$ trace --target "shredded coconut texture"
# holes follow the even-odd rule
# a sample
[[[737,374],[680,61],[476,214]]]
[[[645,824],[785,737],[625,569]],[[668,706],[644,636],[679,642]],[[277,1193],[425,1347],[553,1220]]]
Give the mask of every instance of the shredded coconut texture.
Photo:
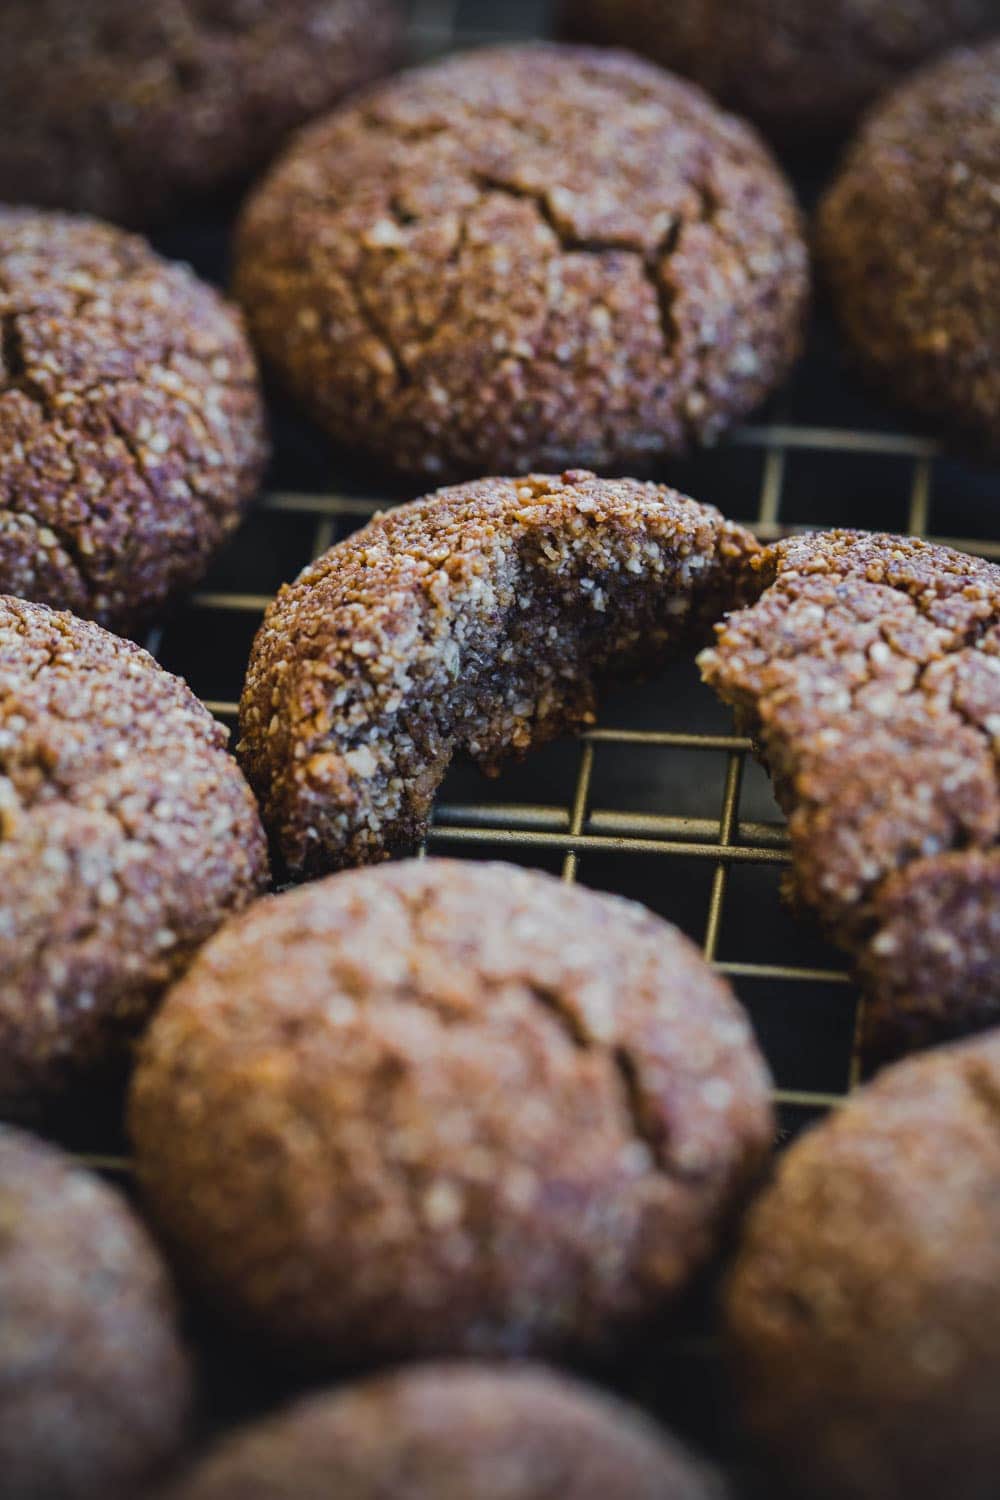
[[[217,934],[170,993],[143,1040],[129,1100],[129,1122],[144,1199],[187,1273],[215,1309],[304,1366],[360,1365],[426,1355],[597,1351],[670,1305],[713,1251],[766,1154],[773,1131],[767,1074],[747,1020],[728,987],[683,935],[639,906],[512,866],[426,859],[343,873],[259,902]]]
[[[720,112],[700,91],[634,58],[584,49],[541,47],[477,51],[404,74],[305,132],[252,196],[237,233],[235,285],[258,343],[291,388],[335,436],[402,470],[438,478],[582,465],[626,470],[712,438],[775,387],[800,348],[808,272],[799,216],[787,183],[751,128]]]
[[[241,703],[239,757],[256,792],[277,854],[291,874],[307,875],[411,850],[424,833],[434,794],[455,752],[465,752],[490,774],[506,759],[592,721],[598,684],[658,668],[675,650],[702,642],[724,609],[750,595],[749,560],[758,548],[748,533],[708,508],[661,486],[573,473],[486,480],[438,492],[388,513],[330,550],[273,600],[254,644]]]
[[[781,542],[757,555],[752,564],[766,588],[758,603],[720,624],[716,646],[699,658],[703,674],[755,735],[790,824],[796,897],[819,914],[831,935],[857,957],[871,996],[864,1020],[869,1050],[877,1056],[1000,1021],[1000,920],[996,898],[1000,881],[1000,567],[914,538],[836,531]]]

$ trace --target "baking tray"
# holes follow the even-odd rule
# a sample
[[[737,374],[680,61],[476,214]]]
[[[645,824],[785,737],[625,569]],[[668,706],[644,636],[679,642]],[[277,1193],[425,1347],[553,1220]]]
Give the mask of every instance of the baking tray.
[[[782,1142],[839,1102],[860,1079],[856,1039],[859,999],[838,954],[784,908],[778,890],[789,859],[784,822],[749,746],[688,662],[652,682],[605,698],[599,723],[580,740],[553,744],[491,782],[462,765],[450,772],[438,800],[425,848],[449,856],[511,860],[640,900],[682,928],[731,981],[750,1015],[774,1074]],[[981,555],[1000,559],[1000,508],[996,473],[953,460],[873,397],[852,372],[819,299],[804,360],[772,402],[715,448],[683,461],[663,463],[654,476],[718,507],[766,539],[806,526],[852,525],[924,535]],[[349,462],[273,390],[269,394],[276,451],[263,495],[200,589],[151,632],[147,645],[167,668],[184,676],[217,717],[232,728],[248,652],[264,607],[278,585],[381,508],[415,496],[416,490]],[[680,1316],[598,1377],[646,1404],[730,1465],[742,1463],[712,1329],[710,1279]],[[548,7],[536,1],[419,0],[410,14],[410,56],[420,59],[459,46],[545,35]],[[213,1427],[264,1407],[288,1388],[282,1379],[209,1326],[194,1330],[207,1359],[207,1420]],[[227,226],[185,224],[157,236],[157,247],[225,284]],[[114,1141],[84,1159],[129,1186],[129,1162]],[[795,176],[807,208],[833,164],[826,160]]]

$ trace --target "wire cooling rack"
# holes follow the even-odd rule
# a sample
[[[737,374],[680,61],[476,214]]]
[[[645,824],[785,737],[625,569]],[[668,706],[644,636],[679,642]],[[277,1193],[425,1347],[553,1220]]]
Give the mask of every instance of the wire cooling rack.
[[[786,829],[762,772],[691,664],[680,664],[652,683],[617,694],[604,704],[600,723],[578,741],[551,745],[490,783],[465,766],[450,773],[437,803],[426,847],[436,854],[513,860],[640,900],[684,929],[732,982],[749,1012],[773,1071],[783,1137],[840,1103],[858,1078],[858,997],[838,955],[784,909],[778,889],[789,859]],[[857,381],[820,306],[803,363],[770,407],[715,448],[683,462],[665,463],[657,477],[747,523],[765,540],[807,526],[850,525],[907,532],[1000,559],[1000,496],[997,475],[952,461],[930,438],[901,429],[901,418]],[[379,510],[415,494],[353,467],[272,393],[276,455],[268,490],[204,585],[149,640],[163,665],[185,677],[217,716],[232,728],[249,647],[264,608],[279,584]],[[646,1372],[631,1370],[626,1386],[720,1452],[728,1447],[726,1405],[712,1381],[713,1351],[696,1318],[688,1335],[663,1346],[652,1394]],[[545,34],[545,6],[531,0],[496,5],[420,0],[411,9],[412,54],[420,58],[456,46]],[[204,274],[224,280],[224,233],[187,227],[160,238],[161,249],[191,259]],[[807,204],[830,164],[801,186]],[[125,1159],[89,1158],[112,1171],[128,1172]]]

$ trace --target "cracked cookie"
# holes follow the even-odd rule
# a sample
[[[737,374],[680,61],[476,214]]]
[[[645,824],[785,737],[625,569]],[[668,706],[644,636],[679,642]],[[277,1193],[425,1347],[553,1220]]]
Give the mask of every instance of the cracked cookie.
[[[723,1500],[723,1486],[677,1442],[645,1416],[608,1395],[545,1368],[456,1361],[416,1366],[306,1399],[222,1441],[201,1465],[169,1491],[166,1500],[330,1500],[331,1473],[336,1475],[336,1500],[451,1500],[616,1500]]]
[[[0,207],[0,592],[26,597],[96,618],[112,628],[135,629],[176,592],[198,580],[256,490],[266,456],[263,407],[255,365],[238,313],[183,266],[165,262],[142,240],[88,219]]]
[[[0,196],[8,201],[85,210],[129,225],[160,223],[239,186],[263,166],[296,127],[390,67],[397,50],[399,18],[394,0],[171,0],[145,4],[130,0],[13,0],[0,6],[0,98],[4,100],[6,126],[0,137]]]
[[[819,914],[831,936],[857,957],[871,997],[864,1018],[868,1051],[876,1057],[1000,1020],[996,977],[1000,963],[996,901],[1000,811],[1000,567],[914,538],[836,531],[779,542],[751,559],[765,589],[758,603],[718,625],[716,646],[699,657],[703,674],[756,738],[790,823],[796,897]]]
[[[559,20],[564,33],[582,41],[624,47],[689,77],[786,146],[820,143],[846,131],[865,106],[913,69],[942,49],[997,28],[998,16],[995,0],[784,0],[563,0]]]
[[[491,775],[508,758],[593,721],[595,691],[603,680],[657,669],[677,650],[703,641],[723,610],[750,596],[753,537],[715,511],[661,486],[570,471],[563,475],[484,480],[438,492],[379,517],[322,556],[271,602],[253,647],[241,703],[239,757],[260,801],[275,850],[291,874],[306,875],[413,850],[425,830],[434,795],[455,752],[465,752]]]
[[[56,1149],[8,1127],[0,1126],[0,1483],[5,1500],[89,1500],[137,1494],[175,1454],[185,1436],[192,1392],[192,1373],[178,1334],[173,1292],[150,1237],[118,1193]]]
[[[344,873],[259,902],[215,936],[167,998],[143,1040],[127,1114],[143,1196],[188,1278],[222,1315],[304,1369],[438,1355],[601,1351],[672,1303],[711,1254],[767,1152],[773,1130],[766,1071],[746,1018],[728,988],[681,933],[636,905],[507,865],[426,860]]]
[[[808,273],[799,217],[788,186],[757,137],[693,87],[633,58],[584,49],[538,46],[481,50],[404,74],[304,132],[250,199],[237,233],[235,285],[257,342],[291,389],[335,437],[409,473],[444,477],[572,466],[627,469],[714,438],[779,383],[800,348]]]
[[[1000,106],[1000,39],[980,48],[959,51],[903,84],[868,117],[818,211],[817,247],[841,322],[862,364],[885,393],[976,448],[1000,453]]]
[[[0,597],[0,1113],[26,1118],[94,1098],[123,1072],[129,1045],[168,982],[179,974],[197,947],[224,919],[259,894],[268,876],[265,844],[252,794],[224,748],[227,735],[179,679],[167,674],[144,651],[90,623],[18,599]]]
[[[751,1209],[724,1303],[733,1370],[749,1427],[774,1460],[775,1474],[790,1476],[811,1496],[850,1500],[992,1500],[1000,1458],[996,1404],[1000,1357],[1000,1038],[995,1033],[894,1065],[791,1147],[778,1164],[775,1181]]]

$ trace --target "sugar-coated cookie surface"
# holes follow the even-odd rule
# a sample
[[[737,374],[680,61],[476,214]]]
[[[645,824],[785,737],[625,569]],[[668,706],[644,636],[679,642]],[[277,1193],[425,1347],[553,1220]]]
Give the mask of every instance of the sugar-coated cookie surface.
[[[163,224],[178,216],[218,211],[218,204],[259,170],[298,125],[336,103],[343,95],[388,69],[397,53],[401,14],[393,0],[124,0],[13,0],[0,6],[0,92],[8,125],[0,138],[0,199],[87,211],[132,225]]]
[[[167,673],[144,651],[91,623],[20,600],[0,597],[0,1115],[33,1116],[116,1080],[126,1065],[127,1049],[165,987],[224,918],[250,901],[267,883],[266,848],[253,796],[225,748],[226,733],[181,681]]]
[[[871,991],[864,1023],[869,1050],[877,1054],[961,1033],[1000,1019],[995,981],[1000,957],[995,895],[1000,834],[1000,566],[910,537],[837,531],[780,541],[752,560],[765,588],[758,602],[718,626],[716,645],[699,658],[703,674],[755,735],[790,823],[796,896],[818,913],[832,936],[859,957]]]
[[[359,446],[384,464],[434,479],[585,465],[621,471],[711,439],[765,396],[784,375],[800,346],[808,272],[799,216],[789,187],[752,129],[723,113],[698,89],[625,54],[540,45],[464,53],[403,74],[304,132],[249,199],[237,234],[235,286],[260,347],[289,386],[339,441]]]
[[[19,1131],[0,1124],[0,1487],[6,1500],[95,1500],[139,1494],[177,1454],[187,1433],[193,1374],[178,1333],[174,1294],[151,1238],[117,1191],[55,1149]]]
[[[692,78],[738,113],[746,115],[787,148],[824,144],[848,129],[861,110],[898,80],[942,49],[995,29],[1000,20],[994,0],[800,0],[563,0],[559,16],[563,32],[580,40],[625,47]]]
[[[737,1390],[751,1431],[774,1461],[774,1475],[794,1479],[805,1494],[831,1500],[991,1500],[1000,1460],[996,1407],[1000,1362],[1000,1043],[995,1033],[896,1064],[796,1142],[778,1162],[774,1184],[752,1206],[724,1303]]]
[[[975,49],[959,50],[898,86],[866,119],[818,213],[817,246],[845,332],[885,398],[902,401],[946,432],[980,449],[1000,453],[1000,192],[1000,38]]]
[[[63,607],[118,629],[133,629],[202,575],[214,553],[236,527],[259,482],[266,456],[264,408],[253,357],[238,312],[184,266],[162,260],[143,239],[91,219],[0,206],[0,591]]]
[[[274,848],[288,871],[300,876],[413,851],[425,829],[434,794],[454,753],[465,752],[490,773],[506,759],[591,722],[600,684],[657,669],[677,650],[700,644],[722,612],[750,596],[753,537],[715,511],[662,486],[571,471],[559,476],[489,479],[440,491],[387,513],[334,547],[282,590],[268,609],[253,646],[241,703],[239,757],[259,798]]]
[[[712,1252],[767,1153],[773,1130],[767,1073],[740,1005],[688,938],[640,906],[512,866],[425,859],[345,872],[257,903],[210,941],[168,997],[145,1035],[130,1093],[129,1123],[144,1200],[186,1272],[215,1309],[302,1368],[360,1365],[425,1355],[595,1351],[607,1348],[675,1300]]]
[[[559,1500],[724,1500],[723,1484],[647,1418],[614,1398],[540,1366],[453,1362],[415,1366],[307,1399],[229,1438],[171,1490],[165,1500],[329,1500],[334,1473],[338,1500]]]

